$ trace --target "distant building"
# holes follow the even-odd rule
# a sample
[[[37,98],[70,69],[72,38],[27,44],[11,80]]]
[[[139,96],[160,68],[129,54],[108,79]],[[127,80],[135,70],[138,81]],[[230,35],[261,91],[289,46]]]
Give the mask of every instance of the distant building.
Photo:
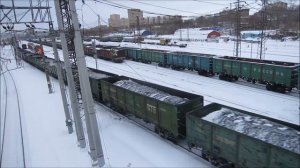
[[[273,3],[268,6],[273,7],[274,7],[287,9],[288,4],[284,2],[280,1]]]
[[[112,14],[108,20],[110,28],[111,27],[117,28],[122,27],[129,27],[129,22],[127,18],[120,18],[120,15],[118,14]]]
[[[121,27],[129,27],[129,19],[127,18],[121,18]]]
[[[137,21],[138,18],[141,26],[142,24],[143,16],[143,12],[139,9],[128,9],[128,13],[129,25],[131,27],[136,27],[138,22]]]
[[[112,14],[111,16],[110,14],[109,22],[109,26],[112,27],[120,27],[121,23],[120,15],[118,14]]]
[[[237,20],[236,10],[232,9],[234,10],[227,10],[221,11],[221,12],[214,15],[216,18],[218,22],[218,25],[220,25],[224,27],[224,28],[231,29],[236,29],[236,18]],[[243,30],[247,29],[249,25],[249,17],[250,19],[249,11],[251,10],[244,8],[246,9],[240,9],[240,28]]]
[[[162,16],[152,17],[148,17],[143,20],[145,20],[144,24],[149,25],[155,25],[159,24],[172,23],[180,21],[182,21],[182,16],[178,15],[173,15],[175,16]]]

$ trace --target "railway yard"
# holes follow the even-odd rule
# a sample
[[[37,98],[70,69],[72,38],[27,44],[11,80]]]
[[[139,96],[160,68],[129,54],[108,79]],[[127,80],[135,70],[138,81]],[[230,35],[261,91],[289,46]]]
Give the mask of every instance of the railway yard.
[[[108,167],[165,167],[210,167],[231,166],[235,164],[242,166],[276,166],[280,165],[297,167],[299,154],[299,142],[297,138],[299,134],[299,94],[296,88],[283,94],[266,90],[264,84],[255,84],[239,79],[235,82],[222,81],[216,76],[212,77],[200,76],[197,71],[184,70],[180,71],[169,68],[159,66],[158,63],[147,64],[126,59],[119,63],[108,60],[96,59],[87,56],[85,59],[90,72],[91,87],[94,99],[99,128],[103,143],[106,163]],[[50,66],[50,73],[55,92],[54,94],[48,94],[44,75],[36,69],[44,70],[44,65],[32,49],[22,49],[23,57],[22,65],[11,72],[11,79],[15,78],[20,96],[18,111],[8,99],[12,99],[4,88],[10,88],[11,84],[6,84],[2,89],[2,100],[6,100],[8,104],[5,111],[13,111],[20,116],[19,126],[10,127],[10,131],[19,132],[22,127],[25,137],[15,137],[16,141],[9,144],[15,148],[11,151],[4,150],[4,157],[11,157],[15,155],[11,161],[2,163],[4,165],[19,167],[26,163],[28,167],[36,167],[43,166],[46,161],[49,166],[70,166],[83,167],[90,164],[87,153],[73,147],[75,143],[75,135],[67,136],[63,122],[62,105],[59,96],[59,83],[52,77],[57,77],[52,47],[44,45],[43,50]],[[219,107],[210,103],[216,103],[233,110],[233,112],[214,113],[210,111]],[[12,59],[11,47],[5,46],[2,50],[1,55],[8,60]],[[197,129],[209,130],[216,135],[207,139],[201,139],[207,132],[197,132]],[[264,148],[269,149],[257,157],[250,157],[251,153],[260,151]],[[31,94],[43,99],[33,100],[27,97]],[[13,62],[7,64],[8,69],[15,69]],[[287,153],[281,160],[276,157],[283,152]],[[209,141],[211,145],[200,143],[198,137],[202,141]],[[22,41],[19,46],[28,45],[28,41]],[[37,147],[46,143],[50,144],[42,149]],[[62,51],[58,50],[61,62],[63,60]],[[223,151],[217,158],[215,150]],[[28,80],[37,82],[20,85]],[[6,113],[9,122],[13,114]],[[211,123],[205,126],[197,126],[197,122],[204,124]],[[51,152],[40,154],[41,150],[46,150]],[[103,81],[118,81],[110,84]],[[166,114],[161,114],[164,109],[168,109]],[[116,76],[124,76],[122,81]],[[156,89],[163,91],[157,95]],[[177,112],[175,112],[172,106],[176,106]],[[203,111],[198,109],[204,105]],[[71,163],[75,157],[77,162]],[[58,138],[50,139],[51,135]],[[232,139],[238,139],[238,144]],[[21,151],[18,145],[24,147]],[[9,78],[7,73],[3,77]],[[46,122],[40,118],[47,118]],[[198,115],[204,118],[197,119]],[[213,151],[210,146],[215,146]],[[67,154],[72,151],[72,156]],[[237,153],[243,153],[243,157]],[[129,89],[128,93],[123,91]],[[258,148],[252,149],[255,145]],[[49,142],[44,141],[49,138]],[[285,142],[283,146],[280,142]],[[180,97],[171,97],[175,95]],[[56,123],[54,127],[50,126]]]
[[[125,1],[97,0],[1,0],[0,5],[0,168],[70,167],[113,168],[168,168],[300,168],[300,65],[299,2],[292,0],[251,0],[247,1],[235,0],[226,1],[220,0],[215,2],[195,0],[182,1],[130,0]]]

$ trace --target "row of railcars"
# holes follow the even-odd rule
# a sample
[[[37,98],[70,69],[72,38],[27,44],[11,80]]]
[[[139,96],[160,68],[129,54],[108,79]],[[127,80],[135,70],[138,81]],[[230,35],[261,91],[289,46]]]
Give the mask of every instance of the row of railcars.
[[[164,138],[171,139],[174,143],[178,140],[185,140],[186,144],[192,150],[197,149],[201,151],[202,157],[218,167],[287,167],[298,168],[300,165],[300,153],[299,126],[241,110],[223,105],[213,103],[203,107],[203,97],[201,96],[169,88],[158,85],[121,76],[105,77],[98,77],[104,72],[99,72],[95,71],[95,76],[90,76],[92,93],[94,98],[121,113],[127,115],[132,115],[154,125],[155,131]],[[41,70],[45,68],[40,58],[32,56],[30,52],[24,53],[25,60]],[[50,70],[50,74],[55,76],[56,70]]]
[[[218,57],[214,55],[206,54],[183,52],[173,52],[161,50],[145,49],[102,46],[96,49],[97,57],[100,58],[120,63],[126,58],[145,63],[150,63],[154,62],[163,67],[169,67],[176,70],[181,70],[185,69],[197,71],[200,75],[209,76],[218,75],[221,80],[232,81],[237,81],[239,78],[253,83],[265,84],[267,90],[275,91],[283,93],[291,91],[294,87],[299,89],[300,84],[299,81],[299,77],[300,63],[295,63],[275,61],[244,58],[230,57],[228,56]],[[85,54],[92,56],[94,52],[93,47],[89,46],[84,47]]]
[[[118,63],[122,63],[125,58],[125,51],[123,48],[119,47],[102,46],[100,47],[101,48],[97,47],[95,52],[93,46],[89,45],[85,45],[84,48],[84,53],[89,56],[94,56],[94,53],[96,53],[98,59],[99,58],[112,61]],[[48,41],[42,41],[42,44],[47,46],[52,47],[52,43]],[[56,44],[58,49],[62,49],[61,43],[58,43]],[[35,45],[34,43],[31,42],[27,44],[29,48],[29,44],[34,45]],[[37,41],[32,41],[35,42]]]
[[[254,83],[258,82],[259,83],[265,84],[267,89],[270,90],[284,93],[284,92],[293,90],[292,88],[299,88],[299,63],[282,62],[278,61],[263,60],[244,58],[230,57],[228,56],[218,57],[214,55],[206,54],[193,53],[183,52],[173,52],[157,50],[143,49],[128,48],[126,53],[126,57],[133,60],[142,62],[147,63],[156,62],[160,66],[167,67],[171,67],[172,69],[181,70],[185,69],[198,71],[200,75],[208,76],[219,75],[220,80],[235,81],[240,78]]]
[[[180,91],[125,77],[112,77],[100,80],[98,85],[101,85],[103,102],[115,110],[125,114],[133,115],[138,118],[140,118],[155,125],[155,132],[168,139],[174,142],[184,139],[191,150],[195,149],[200,150],[203,158],[209,161],[216,166],[231,167],[300,167],[300,154],[299,125],[296,125],[234,108],[214,103],[203,107],[203,98],[204,97]],[[186,99],[182,103],[174,104],[165,102],[164,96],[156,96],[160,93],[154,94],[147,88],[150,87],[177,97]]]

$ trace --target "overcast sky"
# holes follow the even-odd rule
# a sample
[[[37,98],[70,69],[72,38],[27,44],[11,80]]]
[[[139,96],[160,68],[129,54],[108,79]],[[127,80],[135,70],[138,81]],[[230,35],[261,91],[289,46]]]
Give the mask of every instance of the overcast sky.
[[[207,0],[205,1],[201,0],[197,1],[191,0],[114,0],[113,3],[120,4],[128,7],[140,9],[144,11],[153,12],[161,14],[173,15],[194,16],[199,16],[203,15],[216,13],[225,9],[226,8],[230,9],[230,3],[236,2],[233,0]],[[86,1],[86,4],[83,6],[81,2],[77,2],[77,6],[79,10],[78,13],[81,20],[82,16],[81,7],[82,7],[84,21],[86,24],[86,26],[93,26],[97,24],[97,17],[95,13],[99,14],[103,20],[101,22],[107,21],[111,13],[112,14],[119,14],[123,17],[128,17],[126,9],[122,9],[111,6],[98,2]],[[145,13],[144,12],[144,16],[156,16],[158,15],[153,15]],[[254,0],[248,0],[247,3],[254,2]],[[235,4],[231,4],[233,9]],[[95,12],[94,12],[89,8],[92,8]]]
[[[121,5],[125,8],[127,7],[132,8],[137,8],[145,11],[162,14],[172,15],[195,16],[199,16],[208,14],[212,14],[216,13],[225,9],[234,8],[236,0],[103,0],[95,0],[99,2],[91,0],[85,0],[85,4],[82,3],[82,0],[77,0],[76,5],[79,19],[81,23],[83,23],[85,28],[89,28],[93,27],[97,25],[97,15],[101,15],[101,24],[107,24],[109,16],[112,14],[119,14],[123,17],[128,17],[126,9],[119,8],[103,3],[109,3],[105,1],[113,2],[115,6]],[[261,0],[247,0],[245,5],[250,8],[250,13],[253,13],[260,9]],[[57,26],[56,21],[54,5],[54,0],[50,0],[51,12],[55,27]],[[28,0],[16,0],[16,6],[28,6]],[[10,6],[11,4],[11,0],[0,0],[0,4]],[[145,13],[144,12],[144,16],[158,16]],[[47,28],[47,25],[39,25],[36,27],[42,27]],[[268,0],[271,1],[277,1],[275,0]],[[289,1],[291,0],[284,0]]]

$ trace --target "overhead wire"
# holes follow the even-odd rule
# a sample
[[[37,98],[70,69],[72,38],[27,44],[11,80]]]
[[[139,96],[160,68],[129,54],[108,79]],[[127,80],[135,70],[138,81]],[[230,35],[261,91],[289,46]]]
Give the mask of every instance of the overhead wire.
[[[195,0],[193,0],[193,1],[201,3],[205,3],[217,5],[222,5],[222,6],[226,4],[222,4],[209,1]]]
[[[201,14],[194,12],[183,10],[171,8],[157,5],[152,4],[148,3],[135,0],[129,0],[137,3],[138,3],[147,5],[156,7],[170,10],[181,12],[192,13],[192,14],[201,15]]]

